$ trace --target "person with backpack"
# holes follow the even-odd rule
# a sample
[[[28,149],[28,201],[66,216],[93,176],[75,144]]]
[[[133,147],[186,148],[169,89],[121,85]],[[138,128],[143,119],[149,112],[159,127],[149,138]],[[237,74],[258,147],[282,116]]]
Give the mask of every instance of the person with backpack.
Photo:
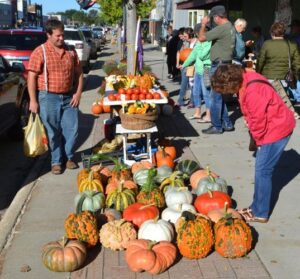
[[[56,19],[52,19],[47,21],[45,29],[47,35],[47,39],[46,43],[37,47],[31,55],[28,67],[28,88],[30,100],[29,109],[32,113],[39,113],[47,132],[51,156],[51,170],[53,174],[62,174],[62,165],[66,160],[66,169],[74,169],[78,167],[74,160],[74,149],[78,133],[78,109],[83,87],[83,75],[80,62],[75,50],[70,50],[64,41],[64,26],[62,22]]]
[[[288,142],[296,124],[294,117],[294,113],[288,108],[279,95],[265,77],[260,74],[253,71],[246,71],[239,65],[220,65],[212,77],[211,81],[212,89],[223,94],[239,94],[239,101],[244,120],[257,146],[255,166],[255,180],[253,200],[250,206],[239,210],[239,212],[247,222],[256,222],[265,223],[269,220],[271,209],[272,193],[272,177],[274,169],[280,158]]]

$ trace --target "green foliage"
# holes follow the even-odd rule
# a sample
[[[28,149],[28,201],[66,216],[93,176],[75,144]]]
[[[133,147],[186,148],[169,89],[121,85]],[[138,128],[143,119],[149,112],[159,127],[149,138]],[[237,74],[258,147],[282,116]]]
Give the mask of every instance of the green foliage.
[[[122,3],[124,2],[121,0],[98,0],[97,2],[100,6],[100,16],[105,22],[106,23],[110,25],[118,23],[122,20],[123,14]],[[141,16],[141,18],[145,18],[149,16],[151,11],[155,6],[155,0],[148,0],[146,1],[141,3],[137,5],[137,16]]]

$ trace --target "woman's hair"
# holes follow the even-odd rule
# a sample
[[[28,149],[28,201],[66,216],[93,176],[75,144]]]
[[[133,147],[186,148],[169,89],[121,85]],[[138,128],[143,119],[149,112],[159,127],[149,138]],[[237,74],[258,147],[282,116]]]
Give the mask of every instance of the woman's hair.
[[[271,35],[277,37],[283,37],[285,32],[285,26],[283,22],[276,22],[271,26],[270,31]]]
[[[192,28],[188,27],[184,29],[184,33],[188,34],[189,38],[190,39],[194,37],[194,32]]]
[[[225,64],[219,66],[214,74],[211,79],[211,84],[214,91],[224,94],[233,94],[237,93],[241,86],[243,81],[243,74],[244,70],[243,69],[240,65],[232,64]]]

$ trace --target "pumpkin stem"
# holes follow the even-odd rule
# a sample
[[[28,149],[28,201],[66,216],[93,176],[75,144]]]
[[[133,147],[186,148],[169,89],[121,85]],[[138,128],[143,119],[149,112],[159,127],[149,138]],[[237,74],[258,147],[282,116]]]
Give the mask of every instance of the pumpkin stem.
[[[65,247],[69,240],[67,237],[63,236],[61,240],[59,242],[62,247],[65,248]]]
[[[142,210],[151,206],[155,206],[155,203],[151,203],[151,204],[144,205],[139,208],[139,210]]]
[[[225,202],[224,205],[224,214],[228,213],[227,212],[228,206],[228,202]]]
[[[155,241],[150,241],[147,248],[148,250],[152,250],[152,248],[158,243]]]
[[[209,188],[207,192],[209,196],[209,198],[213,198],[213,190],[212,192]]]

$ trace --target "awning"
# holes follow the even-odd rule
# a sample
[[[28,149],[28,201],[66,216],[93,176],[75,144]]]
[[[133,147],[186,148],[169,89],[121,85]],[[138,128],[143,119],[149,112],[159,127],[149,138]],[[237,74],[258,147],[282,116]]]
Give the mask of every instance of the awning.
[[[208,10],[212,8],[213,6],[218,5],[224,5],[227,9],[232,10],[242,10],[242,4],[243,0],[190,0],[188,1],[182,1],[177,3],[177,9],[203,9]]]

